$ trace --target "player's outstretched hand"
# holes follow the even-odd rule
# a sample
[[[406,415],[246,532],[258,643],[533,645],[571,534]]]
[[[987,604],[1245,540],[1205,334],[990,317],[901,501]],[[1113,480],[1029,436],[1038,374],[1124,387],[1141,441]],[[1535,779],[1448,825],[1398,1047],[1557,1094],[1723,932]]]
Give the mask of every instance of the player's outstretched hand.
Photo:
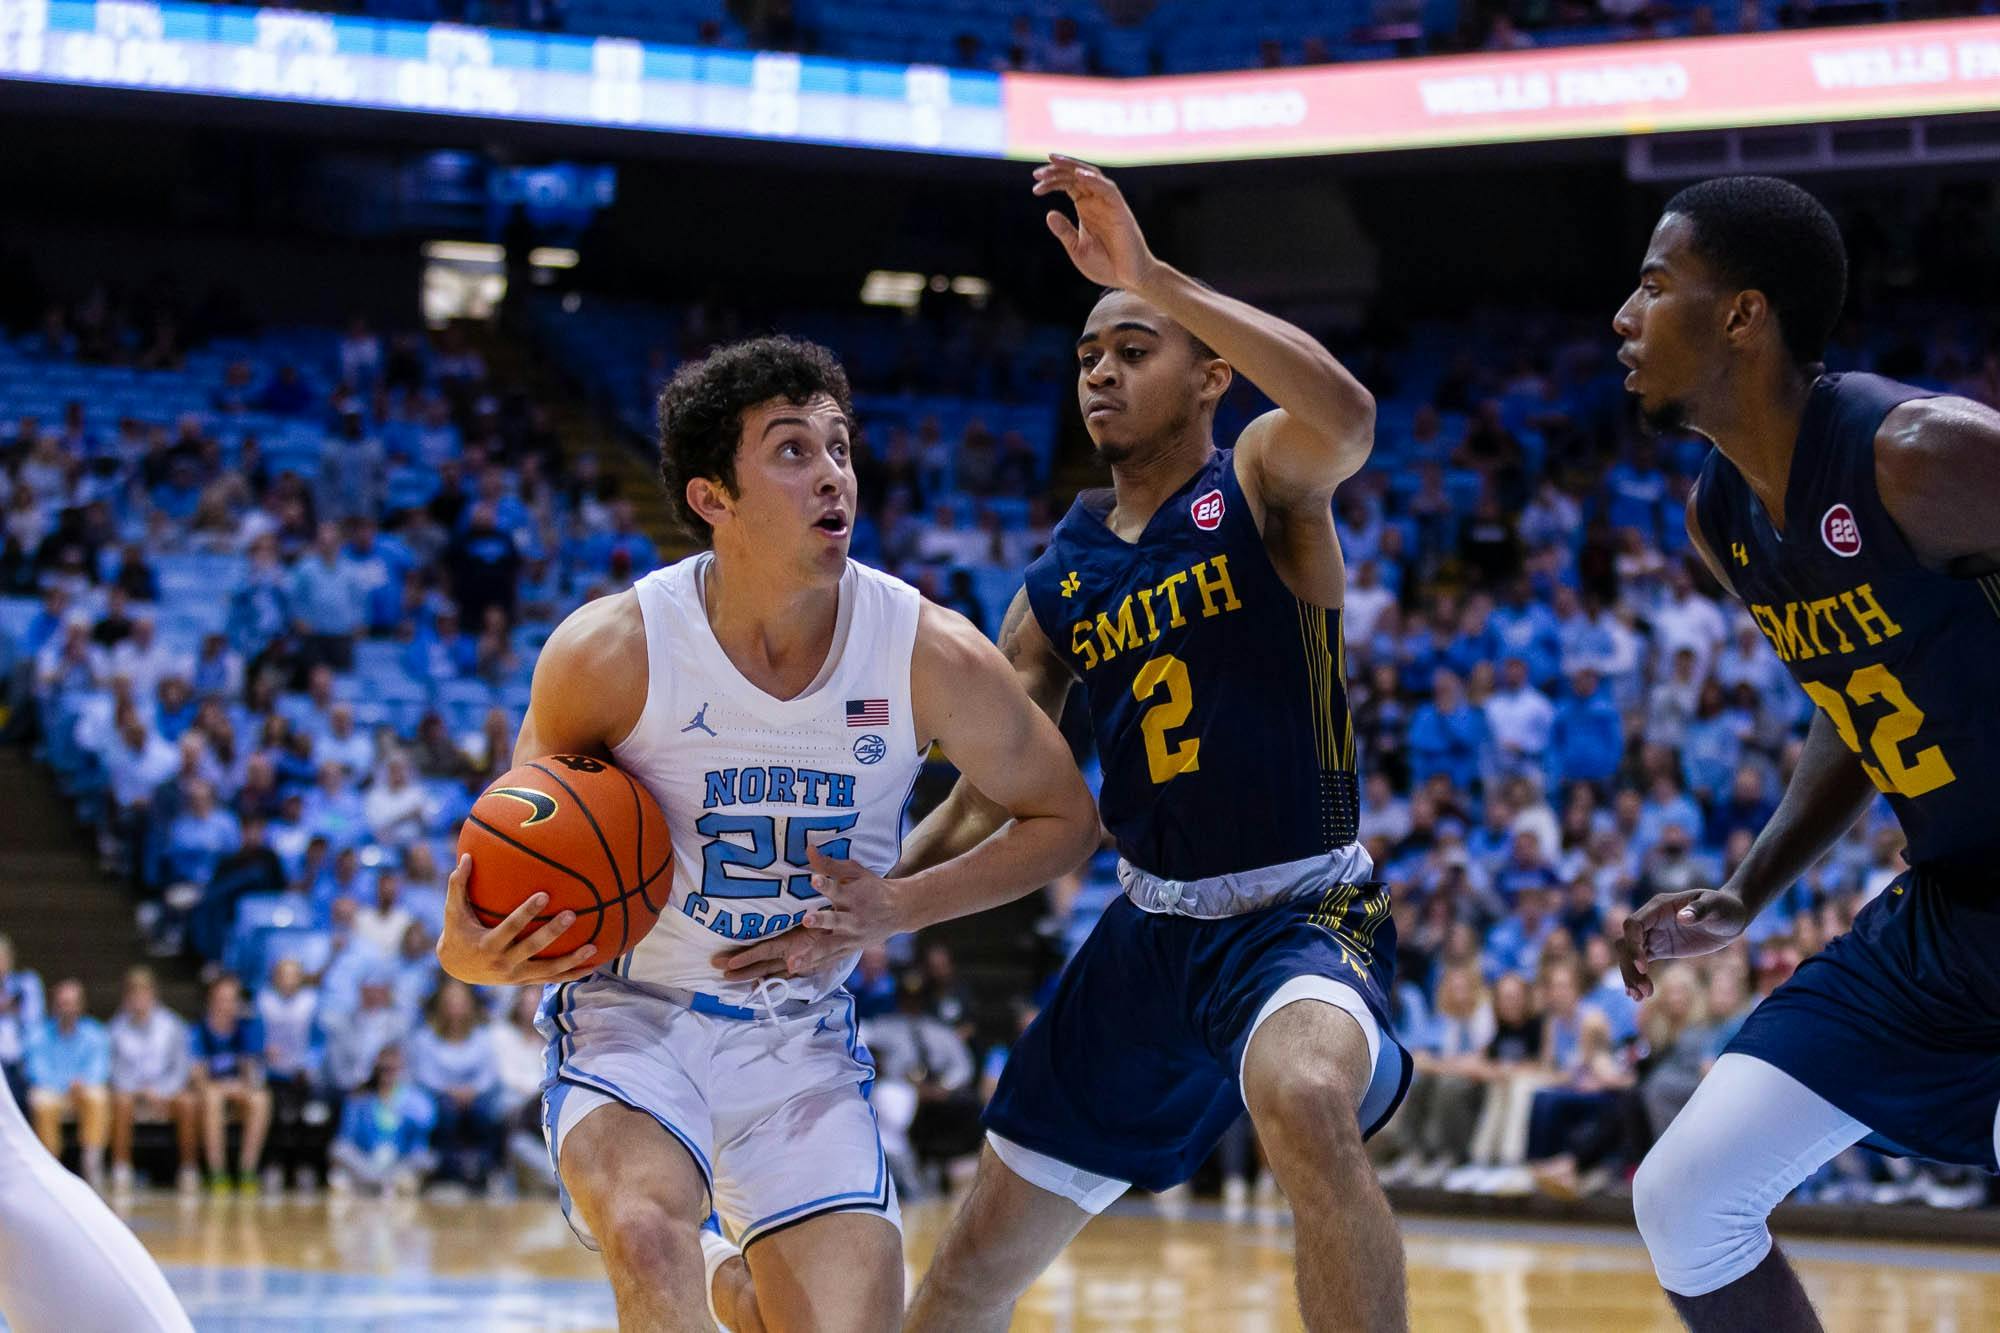
[[[1654,986],[1649,967],[1654,960],[1700,956],[1716,952],[1743,932],[1749,915],[1741,899],[1728,892],[1695,890],[1657,895],[1627,918],[1616,952],[1628,995],[1640,1001],[1652,995]]]
[[[1057,209],[1046,214],[1048,227],[1064,247],[1082,276],[1099,285],[1131,290],[1141,286],[1157,262],[1147,245],[1139,224],[1118,186],[1100,168],[1054,153],[1047,164],[1035,169],[1033,193],[1039,197],[1059,191],[1068,195],[1078,215],[1074,223]]]
[[[728,979],[754,981],[762,978],[810,975],[836,960],[883,941],[907,928],[902,919],[897,887],[854,861],[828,857],[816,847],[807,849],[814,890],[829,900],[827,905],[809,909],[799,927],[769,940],[714,957]]]
[[[576,916],[567,910],[535,929],[532,919],[549,905],[548,895],[538,892],[529,896],[512,913],[490,929],[482,925],[472,910],[466,893],[472,869],[471,855],[463,853],[448,880],[444,924],[435,952],[444,971],[455,979],[474,985],[509,985],[542,984],[575,980],[593,971],[601,961],[601,946],[590,945],[555,959],[537,959],[533,956],[549,946],[573,924]]]

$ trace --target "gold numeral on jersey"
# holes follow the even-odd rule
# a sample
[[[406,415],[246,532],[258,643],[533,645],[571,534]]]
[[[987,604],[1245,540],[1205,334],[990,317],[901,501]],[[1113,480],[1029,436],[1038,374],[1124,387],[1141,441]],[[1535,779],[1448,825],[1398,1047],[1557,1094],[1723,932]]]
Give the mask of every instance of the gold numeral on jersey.
[[[1185,662],[1171,654],[1164,654],[1145,663],[1134,678],[1132,689],[1135,699],[1143,701],[1155,695],[1164,686],[1168,697],[1145,711],[1140,723],[1146,747],[1150,775],[1155,784],[1164,784],[1182,773],[1198,771],[1200,738],[1189,738],[1170,748],[1166,736],[1167,731],[1185,724],[1192,709],[1192,691]]]
[[[1911,700],[1899,679],[1884,665],[1874,664],[1854,670],[1845,687],[1846,698],[1824,683],[1810,681],[1803,686],[1810,697],[1828,715],[1843,743],[1860,757],[1866,775],[1882,792],[1914,799],[1956,781],[1956,776],[1938,745],[1927,746],[1906,761],[1902,747],[1918,735],[1926,716]],[[1861,706],[1880,700],[1892,709],[1875,723],[1865,753],[1848,704],[1848,699]]]

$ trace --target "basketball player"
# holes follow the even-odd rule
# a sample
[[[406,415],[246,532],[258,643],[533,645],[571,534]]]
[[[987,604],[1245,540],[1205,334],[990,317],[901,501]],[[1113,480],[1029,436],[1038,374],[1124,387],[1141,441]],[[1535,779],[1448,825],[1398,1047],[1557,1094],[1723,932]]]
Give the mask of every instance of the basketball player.
[[[39,1141],[11,1096],[0,1094],[0,1313],[16,1333],[193,1333],[191,1324],[151,1255],[89,1186],[61,1166]]]
[[[1643,416],[1654,430],[1692,430],[1714,443],[1686,512],[1693,547],[1750,613],[1819,710],[1780,806],[1735,874],[1718,889],[1658,895],[1627,920],[1619,953],[1634,997],[1651,994],[1655,961],[1716,952],[1840,838],[1881,793],[1906,833],[1909,869],[1757,1009],[1640,1167],[1633,1190],[1638,1222],[1670,1300],[1691,1329],[1817,1330],[1817,1316],[1765,1227],[1769,1210],[1820,1164],[1854,1143],[1994,1170],[2000,1084],[2000,913],[1991,890],[2000,844],[1992,797],[2000,766],[2000,414],[1869,374],[1826,374],[1819,361],[1843,300],[1847,260],[1835,222],[1810,194],[1777,179],[1745,177],[1710,180],[1679,193],[1657,223],[1635,290],[1613,321]]]
[[[453,876],[441,958],[452,975],[477,984],[553,980],[541,1019],[550,1043],[544,1122],[570,1219],[584,1242],[602,1247],[625,1330],[703,1329],[705,1304],[734,1333],[764,1329],[887,1331],[899,1323],[905,1291],[897,1203],[866,1094],[874,1073],[842,984],[863,944],[1019,896],[1081,863],[1098,838],[1093,804],[1058,732],[1027,697],[997,649],[966,619],[846,557],[856,504],[848,381],[824,348],[768,337],[728,347],[680,371],[661,397],[662,475],[684,522],[714,546],[568,616],[541,653],[514,760],[556,753],[607,755],[651,790],[666,813],[676,849],[670,904],[652,933],[623,959],[578,954],[539,964],[530,957],[569,925],[568,912],[535,929],[538,894],[494,930],[481,930],[465,903],[466,860]],[[933,740],[1007,813],[1010,823],[981,847],[930,871],[890,880],[910,788]],[[747,942],[780,937],[816,913],[868,917],[866,937],[803,976],[728,979],[715,959]],[[713,1207],[731,1228],[744,1256],[701,1227]]]
[[[1363,1150],[1363,1137],[1386,1120],[1407,1087],[1409,1060],[1391,1035],[1385,1009],[1395,947],[1387,891],[1358,842],[1354,747],[1342,676],[1343,561],[1330,510],[1335,488],[1365,462],[1373,440],[1372,396],[1315,340],[1290,324],[1212,291],[1154,257],[1118,187],[1097,168],[1058,156],[1036,171],[1035,194],[1067,194],[1078,220],[1051,211],[1047,221],[1083,276],[1105,288],[1078,341],[1078,403],[1113,487],[1078,498],[1006,616],[1001,645],[1032,697],[1056,717],[1074,680],[1086,690],[1103,769],[1102,818],[1119,842],[1124,890],[1064,972],[1054,999],[1015,1046],[985,1117],[990,1134],[975,1182],[914,1298],[909,1326],[944,1333],[1005,1329],[1013,1303],[1090,1219],[1135,1182],[1156,1191],[1187,1180],[1246,1106],[1297,1219],[1297,1292],[1308,1328],[1403,1328],[1404,1284],[1399,1234]],[[1007,816],[972,772],[910,838],[903,865],[926,866],[977,844]],[[1278,404],[1222,450],[1211,440],[1215,406],[1239,369]]]

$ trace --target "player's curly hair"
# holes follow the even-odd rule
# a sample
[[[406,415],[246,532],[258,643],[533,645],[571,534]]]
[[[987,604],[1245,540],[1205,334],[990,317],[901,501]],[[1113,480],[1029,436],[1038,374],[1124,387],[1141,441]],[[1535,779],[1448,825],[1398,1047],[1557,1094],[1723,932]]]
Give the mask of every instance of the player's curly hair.
[[[834,354],[819,344],[779,335],[750,339],[713,350],[706,358],[680,366],[660,395],[657,412],[660,441],[659,472],[682,526],[704,544],[713,540],[711,526],[694,511],[686,496],[688,482],[698,476],[717,482],[733,497],[737,488],[736,465],[744,410],[777,398],[801,406],[820,394],[831,398],[852,425],[854,415],[848,377]]]
[[[1823,205],[1803,188],[1774,177],[1738,176],[1712,179],[1683,189],[1670,200],[1664,211],[1688,217],[1693,229],[1693,249],[1728,283],[1762,292],[1776,315],[1783,343],[1798,366],[1820,363],[1846,296],[1847,256],[1838,225]]]

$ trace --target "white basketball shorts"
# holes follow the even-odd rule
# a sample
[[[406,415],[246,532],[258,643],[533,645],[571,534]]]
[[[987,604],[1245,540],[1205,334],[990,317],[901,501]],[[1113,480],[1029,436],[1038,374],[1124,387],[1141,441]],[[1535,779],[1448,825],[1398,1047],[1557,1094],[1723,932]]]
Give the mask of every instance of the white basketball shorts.
[[[899,1207],[868,1095],[874,1076],[873,1060],[858,1040],[853,997],[843,990],[776,1019],[697,995],[693,1006],[668,1000],[616,979],[599,975],[548,989],[537,1026],[549,1040],[542,1123],[552,1162],[559,1163],[563,1139],[590,1111],[614,1102],[648,1114],[685,1147],[705,1177],[714,1209],[739,1246],[821,1214],[852,1211],[874,1212],[900,1227]],[[573,1230],[593,1250],[597,1244],[565,1188],[561,1201]]]

